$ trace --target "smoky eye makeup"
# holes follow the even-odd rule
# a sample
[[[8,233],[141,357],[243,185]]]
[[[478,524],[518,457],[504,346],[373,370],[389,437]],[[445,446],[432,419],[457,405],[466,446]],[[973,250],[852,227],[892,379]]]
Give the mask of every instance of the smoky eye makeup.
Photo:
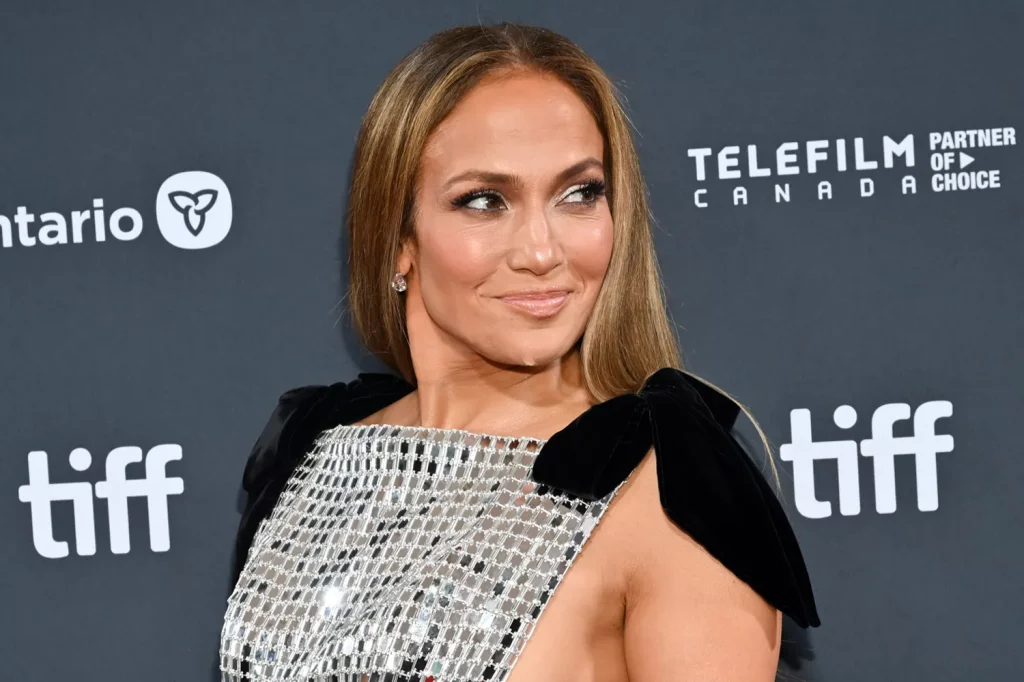
[[[606,184],[604,180],[594,178],[577,183],[569,187],[562,196],[560,201],[564,201],[575,194],[589,194],[592,198],[579,201],[571,201],[570,204],[589,205],[596,203],[599,198],[606,194]],[[478,199],[491,199],[505,203],[504,197],[497,188],[479,188],[460,194],[449,201],[453,208],[464,208],[480,212],[485,212],[493,209],[472,208],[468,205]]]
[[[450,200],[451,206],[455,208],[469,208],[468,205],[475,200],[483,198],[494,199],[505,201],[498,190],[490,188],[483,188],[469,191]],[[486,209],[470,209],[473,210],[488,210]]]
[[[572,203],[590,204],[594,203],[601,197],[605,195],[606,189],[606,184],[603,180],[597,179],[591,179],[576,184],[569,188],[562,198],[563,200],[575,194],[588,193],[592,196],[592,199]]]

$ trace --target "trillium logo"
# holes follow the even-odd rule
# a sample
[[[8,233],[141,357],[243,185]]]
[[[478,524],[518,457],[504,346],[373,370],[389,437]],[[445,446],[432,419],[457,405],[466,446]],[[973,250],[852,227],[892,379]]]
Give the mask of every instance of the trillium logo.
[[[213,205],[218,195],[217,190],[204,190],[193,194],[183,191],[170,192],[168,196],[172,203],[183,215],[187,226],[193,235],[198,235],[205,223],[206,214]]]
[[[156,209],[157,221],[160,232],[169,243],[182,249],[202,249],[218,244],[224,239],[230,230],[233,212],[230,193],[225,183],[216,175],[202,171],[187,171],[169,177],[161,186],[157,194]]]

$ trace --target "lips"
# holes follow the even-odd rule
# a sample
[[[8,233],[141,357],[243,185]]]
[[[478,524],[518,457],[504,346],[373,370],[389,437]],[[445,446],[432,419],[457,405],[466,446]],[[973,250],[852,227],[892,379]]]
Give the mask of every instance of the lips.
[[[571,292],[567,290],[560,290],[534,291],[514,292],[496,298],[516,310],[530,315],[534,317],[543,318],[553,316],[565,305],[569,298]]]

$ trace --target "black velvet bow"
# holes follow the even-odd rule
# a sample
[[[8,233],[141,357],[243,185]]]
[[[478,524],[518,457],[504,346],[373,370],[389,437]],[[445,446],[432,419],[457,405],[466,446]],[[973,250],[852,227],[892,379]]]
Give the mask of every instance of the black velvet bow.
[[[532,474],[535,480],[592,501],[608,494],[634,470],[653,445],[655,452],[661,505],[672,521],[776,608],[790,615],[801,627],[820,625],[810,582],[798,543],[780,502],[757,467],[730,433],[740,409],[731,399],[684,372],[665,367],[652,375],[638,393],[621,395],[593,406],[548,440],[536,458]]]

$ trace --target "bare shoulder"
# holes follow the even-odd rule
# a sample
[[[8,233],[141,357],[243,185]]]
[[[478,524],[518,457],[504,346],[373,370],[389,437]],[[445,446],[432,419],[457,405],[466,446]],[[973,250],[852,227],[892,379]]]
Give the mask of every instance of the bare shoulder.
[[[771,680],[775,676],[781,633],[781,614],[670,519],[661,506],[656,456],[652,448],[617,493],[612,521],[626,574],[626,649],[631,678],[654,679],[670,671],[695,675],[694,679]]]
[[[630,586],[631,596],[637,600],[666,582],[662,579],[671,575],[671,582],[696,594],[717,595],[717,599],[737,599],[772,616],[774,622],[775,611],[752,589],[673,522],[663,510],[660,499],[656,456],[652,448],[637,467],[619,493],[618,513],[621,524],[630,531],[624,537],[633,558]]]
[[[416,420],[417,397],[413,391],[381,409],[354,423],[354,425],[377,425],[384,424],[401,425],[414,424]]]

